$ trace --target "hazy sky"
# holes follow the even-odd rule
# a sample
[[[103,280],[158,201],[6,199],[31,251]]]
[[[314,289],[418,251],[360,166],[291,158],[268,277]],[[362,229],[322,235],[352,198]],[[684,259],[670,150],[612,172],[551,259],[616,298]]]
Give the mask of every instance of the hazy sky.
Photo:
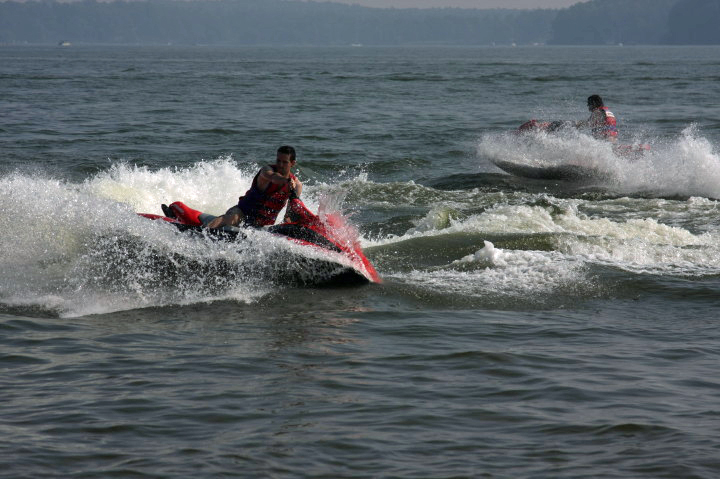
[[[419,8],[442,7],[481,8],[525,8],[529,9],[538,8],[562,8],[587,0],[330,0],[337,3],[356,4],[371,7]]]

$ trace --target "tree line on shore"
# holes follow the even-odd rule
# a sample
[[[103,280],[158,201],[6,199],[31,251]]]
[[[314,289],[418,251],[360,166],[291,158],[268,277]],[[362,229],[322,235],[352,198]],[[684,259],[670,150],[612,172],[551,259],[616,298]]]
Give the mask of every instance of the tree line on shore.
[[[593,0],[562,9],[538,9],[534,10],[438,8],[432,9],[381,9],[327,2],[303,2],[284,0],[227,0],[199,1],[151,0],[99,2],[94,0],[66,3],[45,0],[24,2],[10,1],[0,2],[0,43],[6,44],[74,42],[107,44],[308,45],[401,45],[424,44],[469,45],[547,44],[570,45],[636,44],[720,44],[720,0]]]

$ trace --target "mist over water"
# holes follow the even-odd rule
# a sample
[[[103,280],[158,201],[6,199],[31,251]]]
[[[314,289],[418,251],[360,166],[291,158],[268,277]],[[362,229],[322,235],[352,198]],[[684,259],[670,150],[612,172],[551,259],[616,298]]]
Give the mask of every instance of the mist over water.
[[[241,168],[229,157],[179,168],[153,170],[121,163],[80,183],[15,175],[3,179],[4,196],[0,205],[10,221],[2,240],[4,250],[16,253],[3,256],[3,291],[9,293],[8,304],[33,306],[68,315],[109,312],[142,307],[213,301],[221,298],[254,303],[271,289],[272,281],[256,281],[260,271],[283,245],[255,235],[238,245],[186,237],[167,225],[151,223],[135,214],[141,212],[160,214],[159,205],[179,199],[201,210],[218,214],[235,201],[233,191],[248,189],[257,165]],[[667,200],[644,199],[642,218],[630,213],[636,200],[627,197],[607,198],[603,203],[604,217],[597,217],[598,203],[581,199],[538,198],[529,202],[527,195],[490,196],[480,205],[475,192],[437,192],[425,200],[432,209],[394,233],[359,232],[361,242],[371,257],[377,258],[384,276],[417,288],[488,301],[491,296],[506,303],[521,297],[536,303],[574,283],[583,283],[582,294],[599,294],[604,287],[592,273],[594,265],[609,265],[629,271],[673,275],[704,275],[720,273],[716,231],[698,232],[672,223],[683,219],[665,210],[662,222],[657,217]],[[383,186],[362,178],[340,185],[308,183],[304,200],[316,212],[326,197],[336,202],[340,196],[330,194],[344,186],[351,197],[355,188],[382,195]],[[683,214],[717,208],[713,200],[686,199]],[[411,196],[422,197],[428,188],[408,182],[404,187]],[[627,186],[618,182],[609,186],[616,192]],[[398,198],[386,198],[392,205],[401,206]],[[38,215],[35,211],[58,211],[50,215]]]
[[[625,140],[628,147],[642,145],[648,149],[639,154],[623,154],[614,149],[612,144],[576,131],[553,134],[540,133],[532,135],[530,139],[520,137],[512,133],[485,133],[478,142],[478,156],[491,162],[504,161],[525,165],[541,167],[565,165],[575,165],[590,166],[604,173],[606,177],[593,180],[594,184],[614,193],[633,196],[680,197],[697,197],[717,198],[720,194],[720,157],[714,144],[698,130],[697,125],[689,125],[674,137],[653,136],[635,137]]]
[[[86,179],[82,184],[16,174],[3,179],[2,187],[10,193],[2,198],[2,210],[14,222],[3,235],[1,247],[16,254],[3,256],[5,274],[2,290],[12,294],[6,299],[9,305],[39,307],[62,315],[95,314],[145,307],[204,302],[222,299],[253,302],[268,292],[275,283],[273,273],[295,267],[292,259],[285,258],[295,246],[261,232],[249,231],[244,241],[226,243],[181,234],[173,227],[139,217],[136,213],[162,214],[160,204],[180,199],[198,209],[220,215],[237,200],[237,188],[244,192],[249,188],[258,165],[249,165],[249,174],[238,168],[230,157],[212,161],[203,161],[185,168],[152,170],[123,163],[115,164],[108,170]],[[321,192],[321,198],[314,200],[310,194],[305,196],[306,204],[322,216],[336,210],[339,196]],[[38,215],[35,210],[27,210],[28,203],[43,211],[59,211],[55,214]],[[348,241],[358,233],[349,224],[344,227]],[[300,255],[309,258],[323,254],[300,250]]]
[[[202,476],[463,477],[673,477],[716,478],[717,316],[720,269],[720,164],[718,114],[712,102],[718,48],[448,48],[88,47],[66,48],[0,47],[1,109],[13,112],[0,118],[0,331],[3,401],[2,467],[14,477],[177,477],[191,471]],[[287,273],[320,274],[307,266],[314,253],[258,230],[237,242],[216,242],[137,215],[162,213],[160,205],[180,201],[197,210],[219,215],[236,202],[282,143],[296,146],[304,203],[315,213],[336,220],[346,241],[358,241],[384,281],[359,287],[310,288],[287,281]],[[586,118],[585,98],[600,93],[619,120],[619,145],[649,144],[643,154],[629,157],[580,130],[520,136],[513,132],[528,119],[577,120]],[[494,165],[500,160],[541,167],[562,164],[590,165],[605,173],[588,181],[541,180],[511,175]]]

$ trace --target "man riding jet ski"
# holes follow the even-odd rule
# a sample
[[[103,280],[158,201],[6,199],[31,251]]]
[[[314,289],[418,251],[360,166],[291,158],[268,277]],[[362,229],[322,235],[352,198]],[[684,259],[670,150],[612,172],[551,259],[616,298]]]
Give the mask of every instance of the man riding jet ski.
[[[284,237],[298,244],[311,248],[316,256],[319,251],[325,259],[314,263],[333,264],[338,265],[329,276],[328,283],[369,282],[381,282],[379,275],[364,254],[356,237],[347,233],[351,230],[339,215],[326,215],[322,218],[310,212],[298,197],[302,189],[302,184],[290,171],[295,164],[295,150],[288,146],[282,146],[277,150],[276,164],[263,167],[256,175],[249,190],[239,200],[238,204],[228,209],[224,215],[216,216],[195,210],[180,202],[160,205],[165,216],[144,213],[140,215],[150,219],[159,219],[172,224],[182,231],[201,234],[213,239],[230,240],[247,237],[242,227],[261,228],[274,235]],[[281,224],[274,224],[280,212],[287,205],[286,214]]]
[[[581,129],[589,128],[593,138],[610,141],[613,145],[613,150],[617,155],[628,158],[635,158],[650,150],[650,145],[646,144],[621,145],[617,143],[618,136],[617,119],[613,113],[607,108],[599,95],[590,95],[587,100],[587,105],[591,115],[588,119],[576,122],[566,121],[545,121],[531,120],[524,123],[517,129],[517,133],[523,133],[543,131],[548,133],[559,132],[564,129],[573,128]]]

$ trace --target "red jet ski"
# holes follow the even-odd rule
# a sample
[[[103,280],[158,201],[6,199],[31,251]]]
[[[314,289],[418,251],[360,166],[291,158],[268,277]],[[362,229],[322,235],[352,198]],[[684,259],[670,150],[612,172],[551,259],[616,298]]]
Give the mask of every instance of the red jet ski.
[[[382,281],[375,269],[363,252],[358,241],[352,234],[348,234],[349,229],[340,215],[327,215],[322,218],[310,212],[299,198],[291,198],[288,203],[286,217],[289,221],[262,229],[272,234],[285,238],[297,244],[326,253],[322,259],[318,259],[316,254],[301,258],[303,260],[296,263],[299,267],[312,269],[311,274],[298,273],[297,278],[306,278],[298,282],[307,285],[322,286],[373,283],[378,283]],[[169,205],[161,205],[165,216],[143,213],[138,215],[154,220],[161,220],[173,225],[181,231],[199,234],[216,240],[233,241],[245,238],[244,228],[226,226],[215,229],[209,229],[204,226],[216,217],[191,208],[181,202],[175,202]]]
[[[533,179],[552,180],[560,180],[578,182],[612,181],[616,176],[614,172],[601,165],[589,164],[571,159],[560,159],[554,162],[520,162],[501,159],[492,159],[493,163],[501,169],[516,176]],[[520,137],[532,139],[530,135],[539,133],[558,134],[565,130],[575,128],[575,123],[567,121],[546,121],[530,120],[521,125],[513,132]],[[622,145],[613,143],[612,147],[614,154],[627,160],[636,160],[650,150],[650,145],[644,144]]]

